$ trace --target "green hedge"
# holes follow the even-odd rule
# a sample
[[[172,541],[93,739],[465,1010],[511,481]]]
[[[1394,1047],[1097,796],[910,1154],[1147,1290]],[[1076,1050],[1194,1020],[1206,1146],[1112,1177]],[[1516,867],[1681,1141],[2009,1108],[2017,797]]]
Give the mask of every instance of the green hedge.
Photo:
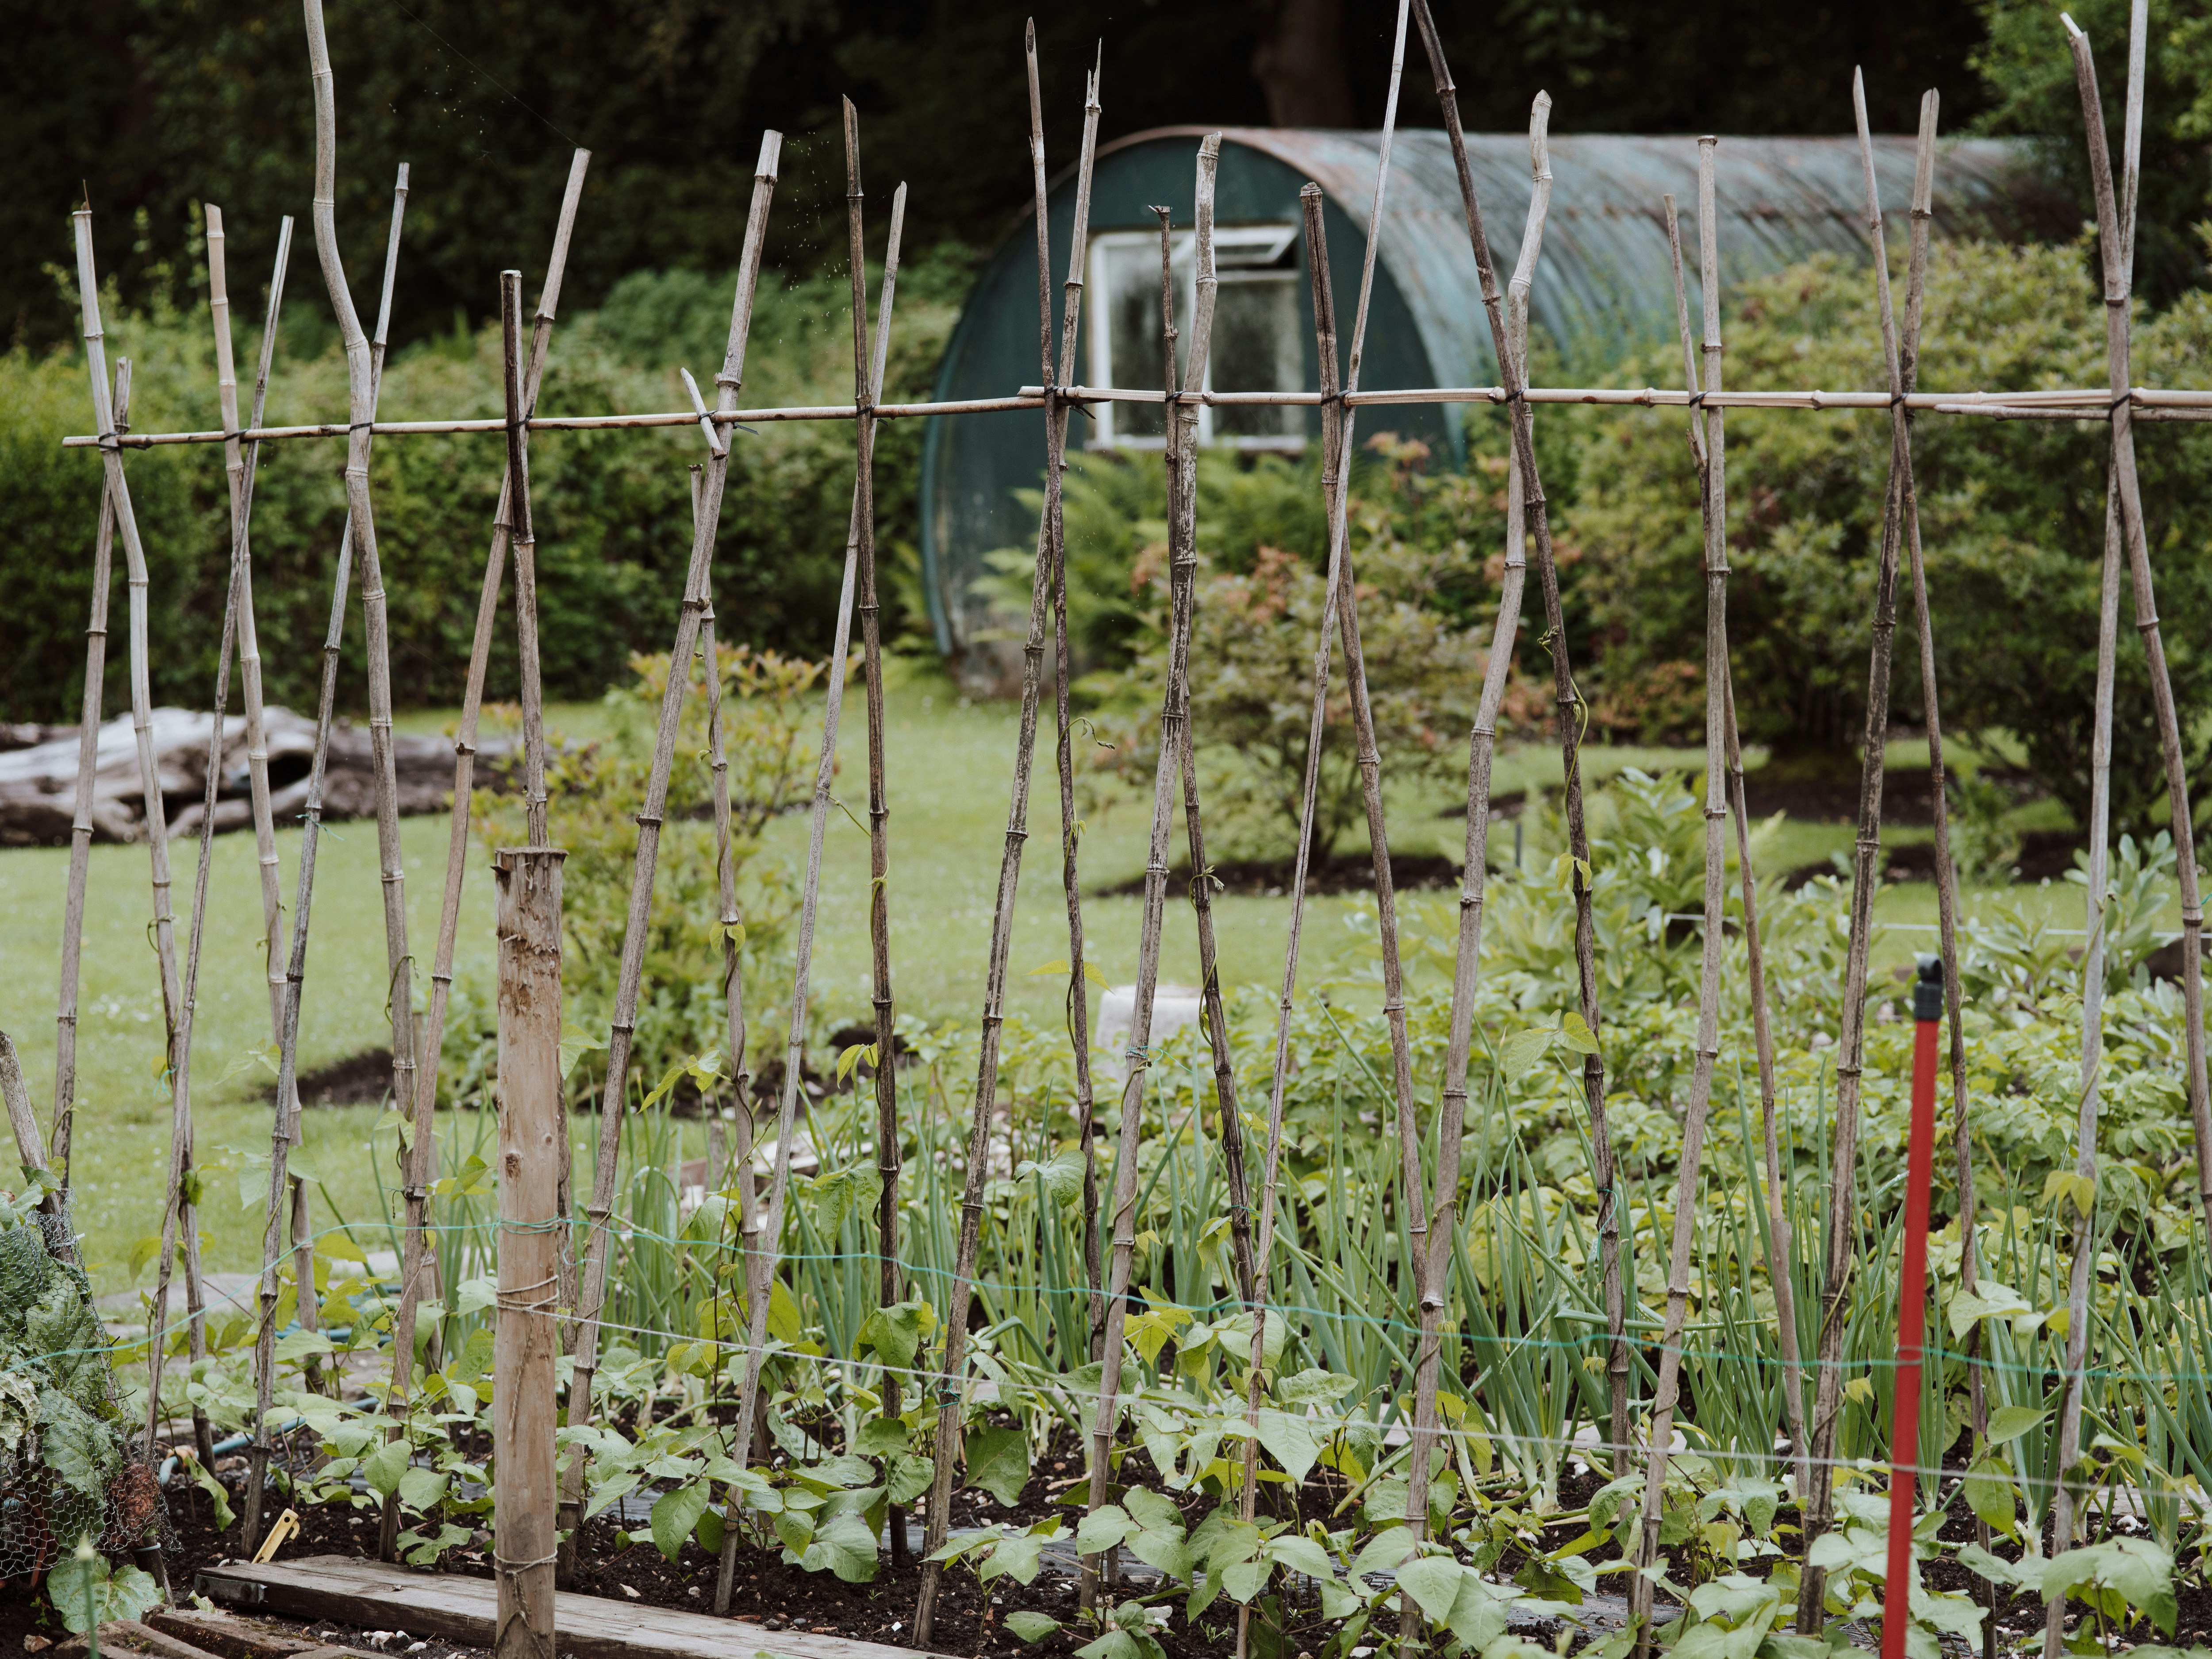
[[[532,442],[544,679],[549,697],[590,699],[624,677],[629,652],[667,648],[690,545],[687,466],[702,458],[698,432],[684,429],[540,434]],[[91,451],[61,449],[62,435],[90,429],[90,405],[82,350],[35,356],[21,347],[0,357],[0,569],[9,596],[10,649],[0,660],[0,719],[65,723],[79,711],[100,465]],[[841,423],[791,423],[737,434],[718,546],[715,602],[726,636],[809,656],[825,649],[850,512],[853,429]],[[371,464],[379,540],[390,602],[394,695],[404,707],[459,702],[501,473],[503,439],[473,435],[382,439]],[[546,414],[682,408],[681,364],[708,386],[720,364],[732,290],[729,278],[680,272],[635,276],[556,334],[539,407]],[[203,704],[211,684],[225,596],[229,526],[221,450],[212,444],[131,453],[127,473],[149,562],[152,682],[156,701]],[[312,709],[343,510],[341,444],[307,441],[264,447],[252,517],[256,599],[269,699]],[[745,398],[770,404],[850,400],[851,335],[845,277],[786,282],[764,276],[748,362]],[[132,359],[134,429],[217,426],[210,331],[204,308],[127,311],[112,292],[106,301],[109,356]],[[386,373],[379,415],[394,420],[500,413],[497,331],[459,331],[396,354]],[[295,261],[268,414],[275,423],[344,419],[344,370],[312,270]],[[902,287],[887,380],[890,396],[922,397],[956,310],[927,268]],[[879,436],[876,475],[879,540],[893,572],[913,559],[921,429],[892,422]],[[120,548],[105,704],[112,713],[128,699]],[[364,680],[357,584],[341,680],[341,708],[362,707]],[[512,624],[501,628],[489,695],[515,695]],[[236,322],[237,355],[249,376],[259,336],[258,318]],[[897,633],[902,586],[890,581],[887,628]]]

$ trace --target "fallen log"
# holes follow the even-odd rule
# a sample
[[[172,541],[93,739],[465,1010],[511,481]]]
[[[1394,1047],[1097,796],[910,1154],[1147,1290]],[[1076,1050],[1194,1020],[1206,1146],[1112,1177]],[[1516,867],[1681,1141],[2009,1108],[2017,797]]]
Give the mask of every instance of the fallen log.
[[[72,828],[78,757],[77,727],[39,727],[36,744],[0,750],[0,846],[66,845]],[[151,732],[171,836],[196,836],[204,813],[205,771],[212,714],[162,707],[151,712]],[[122,843],[143,839],[145,815],[131,726],[126,714],[99,729],[91,818],[94,840]],[[265,719],[272,813],[280,828],[291,822],[304,806],[314,736],[314,721],[280,708],[271,708]],[[340,722],[331,732],[322,800],[325,821],[370,817],[374,810],[370,739],[367,728]],[[402,814],[424,814],[445,811],[451,800],[453,752],[450,738],[397,734],[392,740]],[[245,720],[242,715],[226,719],[214,829],[217,835],[250,827],[251,812]],[[480,738],[479,755],[496,758],[514,747],[501,739]],[[494,765],[489,781],[497,787],[500,769]]]

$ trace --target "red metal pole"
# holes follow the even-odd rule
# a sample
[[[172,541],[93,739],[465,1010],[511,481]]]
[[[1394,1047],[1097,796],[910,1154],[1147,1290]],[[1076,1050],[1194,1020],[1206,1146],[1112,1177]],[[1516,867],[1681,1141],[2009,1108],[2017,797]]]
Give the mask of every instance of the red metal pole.
[[[1893,1413],[1891,1503],[1881,1648],[1883,1659],[1904,1659],[1910,1615],[1910,1595],[1926,1297],[1926,1273],[1938,1035],[1945,1000],[1940,958],[1922,956],[1914,990],[1915,1036],[1905,1200],[1905,1233],[1900,1264],[1899,1327]]]

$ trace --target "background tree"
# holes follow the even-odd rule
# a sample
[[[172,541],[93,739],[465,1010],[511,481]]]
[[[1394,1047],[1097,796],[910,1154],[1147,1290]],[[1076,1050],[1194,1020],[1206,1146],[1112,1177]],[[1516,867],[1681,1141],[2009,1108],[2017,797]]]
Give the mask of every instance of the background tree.
[[[915,185],[908,240],[988,246],[1029,198],[1021,24],[1035,10],[1048,81],[1047,143],[1056,164],[1073,157],[1081,118],[1079,77],[1103,47],[1103,139],[1168,123],[1374,125],[1381,117],[1395,9],[1387,0],[1228,0],[1198,7],[1018,0],[412,0],[404,5],[338,0],[328,15],[345,149],[338,212],[360,283],[371,281],[393,167],[410,161],[415,179],[394,326],[401,343],[494,313],[498,270],[534,259],[548,240],[572,146],[595,151],[591,186],[570,261],[567,309],[595,306],[620,276],[644,269],[721,269],[737,261],[749,167],[763,125],[790,133],[769,258],[794,273],[842,257],[842,171],[836,153],[837,94],[856,98],[879,179],[893,166]],[[64,339],[70,318],[42,268],[66,257],[66,214],[87,191],[106,221],[143,207],[148,226],[128,258],[104,238],[105,266],[134,295],[150,265],[185,263],[189,204],[215,199],[227,209],[234,264],[261,269],[280,213],[304,214],[309,188],[308,98],[296,5],[280,0],[221,7],[204,0],[0,0],[0,341]],[[1864,64],[1879,126],[1905,131],[1921,87],[1940,84],[1954,127],[1979,97],[1966,60],[1983,39],[1982,16],[1964,1],[1876,0],[1777,7],[1753,0],[1449,1],[1437,6],[1469,126],[1518,132],[1539,85],[1558,98],[1554,131],[1835,132],[1845,127],[1850,69]],[[1401,123],[1436,123],[1425,76],[1409,75]]]

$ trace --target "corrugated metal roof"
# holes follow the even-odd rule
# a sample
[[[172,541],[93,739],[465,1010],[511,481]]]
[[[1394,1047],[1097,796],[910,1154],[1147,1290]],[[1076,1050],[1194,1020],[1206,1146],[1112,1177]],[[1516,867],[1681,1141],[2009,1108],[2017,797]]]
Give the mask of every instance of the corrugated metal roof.
[[[1683,217],[1689,280],[1695,286],[1696,139],[1592,135],[1552,139],[1553,195],[1544,246],[1531,293],[1532,321],[1560,354],[1554,384],[1603,381],[1632,354],[1674,341],[1675,306],[1661,197],[1674,194]],[[1419,129],[1397,134],[1381,229],[1382,248],[1364,377],[1369,388],[1495,384],[1498,380],[1447,136]],[[1036,517],[1016,496],[1037,483],[1043,459],[1043,416],[1024,412],[932,417],[922,456],[922,555],[933,623],[942,649],[975,644],[993,623],[974,586],[987,551],[1033,538]],[[1722,276],[1729,286],[1826,250],[1865,259],[1863,170],[1855,138],[1724,138],[1716,161]],[[1348,347],[1380,137],[1371,132],[1229,127],[1219,171],[1222,223],[1297,222],[1298,187],[1308,179],[1322,186],[1342,347]],[[985,264],[938,373],[939,398],[994,396],[1036,378],[1035,233],[1025,214]],[[1141,131],[1100,148],[1096,169],[1092,231],[1152,228],[1150,204],[1167,203],[1188,223],[1196,139],[1212,129],[1192,126]],[[2021,142],[1962,138],[1945,142],[1936,169],[1936,234],[2016,236],[2024,222],[2028,151]],[[1502,282],[1516,260],[1531,188],[1528,139],[1521,135],[1471,135],[1468,150]],[[1430,444],[1440,466],[1460,465],[1466,406],[1404,406],[1391,411],[1390,428]],[[1893,242],[1907,232],[1913,141],[1875,138],[1876,174]],[[1048,206],[1055,274],[1065,270],[1075,191],[1073,168],[1053,183]],[[1306,387],[1318,384],[1309,340]],[[1071,438],[1081,444],[1088,425],[1079,416]],[[1055,325],[1064,291],[1051,284]]]
[[[1553,187],[1542,255],[1531,293],[1531,314],[1577,374],[1601,374],[1636,346],[1673,337],[1674,318],[1670,261],[1660,198],[1674,193],[1683,221],[1687,276],[1696,284],[1696,139],[1584,134],[1550,139]],[[1730,284],[1779,269],[1819,250],[1866,256],[1863,167],[1856,138],[1723,137],[1715,156],[1723,280]],[[1382,222],[1382,258],[1417,318],[1440,385],[1488,384],[1497,380],[1449,139],[1441,131],[1410,130],[1396,135]],[[1937,158],[1936,233],[2012,234],[2018,215],[2010,204],[2026,151],[2014,141],[1970,138],[1946,140]],[[1265,152],[1315,180],[1363,228],[1371,207],[1380,135],[1375,132],[1228,127],[1223,141]],[[1529,150],[1525,135],[1469,135],[1468,158],[1502,283],[1516,256],[1531,191]],[[1888,136],[1874,139],[1877,179],[1890,235],[1902,242],[1910,202],[1914,140]],[[1193,126],[1150,130],[1101,147],[1101,160],[1122,149],[1212,130]],[[1348,332],[1352,295],[1339,296]]]

